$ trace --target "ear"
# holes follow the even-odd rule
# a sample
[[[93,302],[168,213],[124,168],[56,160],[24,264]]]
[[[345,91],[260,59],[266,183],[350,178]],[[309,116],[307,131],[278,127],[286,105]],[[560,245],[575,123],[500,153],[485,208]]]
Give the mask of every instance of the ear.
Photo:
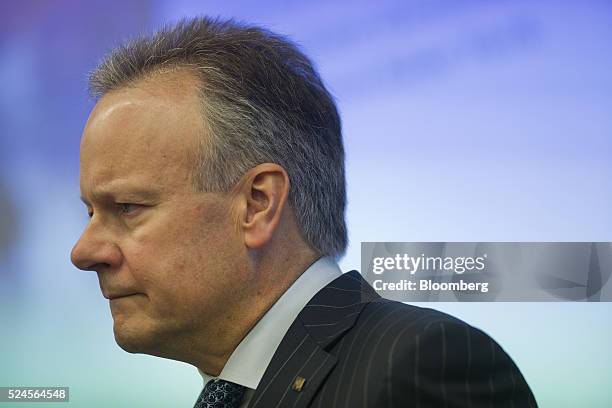
[[[282,215],[289,193],[289,178],[284,168],[277,164],[271,163],[264,163],[253,168],[244,176],[239,193],[244,199],[240,218],[240,228],[243,233],[246,246],[251,249],[259,249],[268,244],[281,221]]]

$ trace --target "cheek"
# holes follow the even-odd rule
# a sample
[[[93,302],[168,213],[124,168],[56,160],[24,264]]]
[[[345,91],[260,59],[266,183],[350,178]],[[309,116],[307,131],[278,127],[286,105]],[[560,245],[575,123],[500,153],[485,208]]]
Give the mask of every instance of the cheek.
[[[130,269],[138,283],[151,297],[167,303],[173,298],[187,302],[207,294],[209,298],[225,285],[233,275],[239,275],[236,270],[240,263],[242,245],[227,216],[218,209],[196,205],[190,208],[180,208],[164,213],[134,234],[128,247],[130,262]]]

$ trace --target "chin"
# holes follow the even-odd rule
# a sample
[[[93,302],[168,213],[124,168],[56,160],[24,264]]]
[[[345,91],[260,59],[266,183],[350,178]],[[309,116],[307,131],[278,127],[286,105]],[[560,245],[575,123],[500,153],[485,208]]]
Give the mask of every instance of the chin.
[[[114,335],[116,342],[120,348],[129,353],[133,353],[156,354],[152,351],[155,349],[153,340],[155,337],[148,331],[138,325],[132,325],[125,321],[119,322],[115,320],[113,328]]]

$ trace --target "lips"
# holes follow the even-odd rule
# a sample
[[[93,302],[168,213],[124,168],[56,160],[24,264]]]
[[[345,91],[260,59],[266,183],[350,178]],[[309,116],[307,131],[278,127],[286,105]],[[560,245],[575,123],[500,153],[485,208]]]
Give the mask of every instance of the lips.
[[[136,294],[133,294],[129,295],[125,295],[121,296],[111,297],[110,300],[115,300],[124,298],[129,297],[134,295]]]
[[[131,296],[138,294],[139,293],[113,293],[109,294],[103,294],[104,297],[109,300],[114,300]]]

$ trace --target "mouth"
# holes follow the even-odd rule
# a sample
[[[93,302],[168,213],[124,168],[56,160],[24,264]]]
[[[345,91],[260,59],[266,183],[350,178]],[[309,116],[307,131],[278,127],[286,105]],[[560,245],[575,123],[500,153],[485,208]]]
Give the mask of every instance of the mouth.
[[[139,294],[137,293],[129,293],[127,294],[114,294],[104,295],[105,298],[111,301],[129,297],[134,296]]]

